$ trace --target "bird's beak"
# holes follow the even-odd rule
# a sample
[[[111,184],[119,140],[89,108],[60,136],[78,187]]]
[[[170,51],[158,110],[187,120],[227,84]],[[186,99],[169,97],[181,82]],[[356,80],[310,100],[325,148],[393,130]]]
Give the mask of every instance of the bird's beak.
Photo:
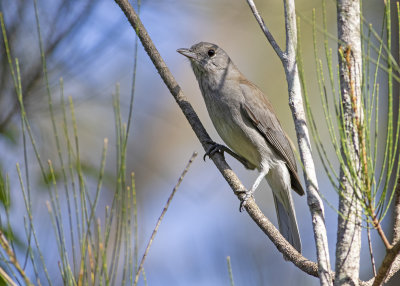
[[[177,49],[177,52],[185,56],[190,59],[196,59],[197,57],[196,53],[193,52],[189,49],[183,48],[179,48],[181,49]]]

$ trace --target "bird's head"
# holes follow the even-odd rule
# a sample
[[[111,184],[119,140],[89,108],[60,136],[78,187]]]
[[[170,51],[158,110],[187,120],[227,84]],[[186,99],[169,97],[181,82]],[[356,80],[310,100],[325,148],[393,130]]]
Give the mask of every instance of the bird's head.
[[[184,48],[179,49],[176,51],[187,57],[190,61],[194,72],[197,78],[204,76],[204,75],[220,77],[222,76],[226,76],[229,71],[236,68],[226,52],[221,48],[214,44],[206,42],[201,42],[194,45],[188,49]]]

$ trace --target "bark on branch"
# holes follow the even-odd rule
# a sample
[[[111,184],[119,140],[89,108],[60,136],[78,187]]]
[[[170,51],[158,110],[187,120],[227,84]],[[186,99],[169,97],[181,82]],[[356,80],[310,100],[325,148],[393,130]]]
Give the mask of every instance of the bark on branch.
[[[337,0],[337,16],[339,61],[340,85],[342,99],[344,130],[350,142],[347,147],[342,147],[342,153],[345,148],[350,149],[352,163],[356,170],[360,170],[360,163],[357,155],[359,150],[359,139],[356,126],[354,124],[354,118],[362,118],[361,105],[362,62],[361,49],[360,19],[360,4],[359,0]],[[336,267],[335,285],[358,285],[360,252],[361,242],[361,224],[362,210],[360,202],[360,190],[352,187],[346,176],[347,169],[341,168],[340,172],[341,180],[340,184],[339,209],[339,213],[344,214],[338,216],[338,229],[336,251]]]

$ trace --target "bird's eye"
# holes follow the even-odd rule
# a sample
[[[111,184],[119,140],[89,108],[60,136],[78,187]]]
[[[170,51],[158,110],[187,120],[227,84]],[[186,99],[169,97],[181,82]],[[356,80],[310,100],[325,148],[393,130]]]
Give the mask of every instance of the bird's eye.
[[[209,49],[208,52],[207,51],[209,57],[211,57],[215,55],[215,50],[213,49]]]

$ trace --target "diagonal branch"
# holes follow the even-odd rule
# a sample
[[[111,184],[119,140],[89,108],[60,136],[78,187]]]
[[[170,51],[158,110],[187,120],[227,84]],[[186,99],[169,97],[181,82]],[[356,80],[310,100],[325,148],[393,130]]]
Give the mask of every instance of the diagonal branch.
[[[400,241],[398,241],[392,248],[386,251],[386,254],[382,263],[374,280],[373,281],[373,286],[377,286],[382,285],[382,283],[386,280],[387,280],[392,276],[388,276],[388,274],[393,273],[390,275],[392,275],[397,272],[399,265],[399,263],[395,264],[394,262],[398,256],[400,252]],[[391,271],[394,270],[396,271]]]
[[[254,16],[259,24],[266,37],[278,56],[281,60],[282,61],[284,61],[285,56],[286,56],[279,46],[271,33],[268,28],[265,24],[254,3],[253,0],[246,0],[252,11]]]
[[[400,270],[400,257],[399,253],[400,249],[400,178],[399,176],[397,183],[395,191],[394,214],[393,240],[392,243],[393,247],[389,250],[387,252],[375,278],[372,278],[369,282],[374,285],[379,285],[383,282],[388,282],[391,277]]]
[[[179,178],[177,183],[173,189],[166,203],[153,231],[151,236],[149,240],[145,251],[143,255],[139,266],[136,272],[133,285],[136,286],[138,282],[139,276],[143,269],[144,262],[146,258],[159,227],[164,216],[167,211],[172,200],[183,179],[197,155],[197,152],[194,152],[188,162],[184,170]]]
[[[181,88],[175,80],[153,43],[135,11],[127,0],[115,0],[122,10],[138,36],[141,42],[164,82],[175,99],[202,145],[205,150],[210,147],[211,140],[193,108],[183,93]],[[283,237],[275,227],[263,214],[256,204],[253,198],[247,200],[245,208],[250,216],[262,230],[271,240],[281,253],[303,271],[311,275],[318,277],[321,273],[320,266],[304,257],[293,248]],[[223,176],[239,199],[243,201],[245,188],[236,175],[219,152],[217,152],[211,158]],[[331,280],[333,276],[329,276]]]
[[[277,45],[257,10],[253,1],[247,0],[252,11],[256,19],[271,45],[272,45],[282,62],[285,72],[288,85],[289,101],[295,125],[301,159],[304,167],[307,190],[307,201],[311,212],[317,256],[320,281],[321,285],[332,285],[332,280],[330,274],[330,267],[329,250],[324,215],[324,207],[319,192],[318,185],[313,158],[312,157],[310,139],[303,104],[302,95],[297,63],[297,32],[295,8],[294,0],[283,0],[285,13],[286,41],[286,53],[276,49]]]

